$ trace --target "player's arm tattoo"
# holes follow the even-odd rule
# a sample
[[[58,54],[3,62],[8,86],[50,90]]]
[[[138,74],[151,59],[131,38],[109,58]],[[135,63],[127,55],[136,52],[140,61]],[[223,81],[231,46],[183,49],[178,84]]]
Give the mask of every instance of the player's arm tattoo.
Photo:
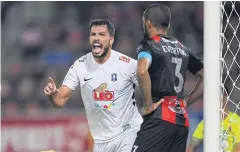
[[[187,107],[189,106],[197,100],[203,93],[203,69],[201,70],[198,72],[197,71],[198,79],[195,86],[192,90],[185,98],[185,99],[187,103]]]
[[[193,137],[190,142],[187,148],[187,150],[188,152],[192,152],[197,148],[198,148],[203,141],[202,139],[195,138]]]
[[[151,81],[150,76],[148,70],[151,64],[151,61],[149,59],[145,58],[142,58],[138,60],[137,72],[137,76],[140,90],[142,95],[143,100],[144,108],[147,109],[152,106],[153,102],[152,103],[151,86]]]

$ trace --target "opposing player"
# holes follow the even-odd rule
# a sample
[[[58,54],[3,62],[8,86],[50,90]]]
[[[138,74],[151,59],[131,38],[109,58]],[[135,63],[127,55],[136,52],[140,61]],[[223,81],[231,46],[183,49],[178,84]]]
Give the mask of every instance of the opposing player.
[[[225,119],[223,120],[221,124],[222,124],[221,128],[223,129],[222,135],[224,135],[220,138],[222,139],[221,143],[221,147],[223,151],[232,152],[240,152],[240,118],[237,113],[234,113],[229,110],[227,106],[224,109],[224,113],[227,115],[224,115]],[[190,142],[187,148],[187,152],[193,152],[200,146],[203,141],[204,133],[204,121],[202,120],[198,125],[195,131],[194,132]],[[225,106],[227,103],[227,99],[229,92],[226,86],[223,95],[223,105]]]
[[[138,63],[137,72],[138,80],[143,99],[144,105],[143,109],[144,121],[141,127],[131,152],[185,152],[188,133],[188,116],[183,104],[183,96],[185,77],[188,69],[193,74],[198,76],[199,80],[196,86],[190,94],[184,99],[188,102],[193,102],[202,94],[203,64],[190,50],[174,38],[167,35],[167,29],[169,28],[171,16],[170,10],[167,6],[159,4],[150,5],[144,12],[143,17],[143,23],[145,35],[138,48]],[[163,103],[158,106],[160,98],[164,100]]]
[[[74,63],[69,70],[65,78],[61,87],[57,89],[55,84],[51,78],[44,90],[45,94],[50,97],[53,104],[57,107],[62,107],[67,101],[76,87],[80,84],[82,98],[84,103],[87,118],[91,133],[94,140],[94,152],[126,152],[131,151],[131,149],[141,125],[142,119],[135,104],[134,89],[137,82],[136,73],[137,61],[127,56],[113,50],[112,49],[112,45],[114,41],[114,33],[115,29],[112,23],[107,20],[101,19],[91,21],[90,26],[90,44],[92,48],[91,52],[83,56]]]

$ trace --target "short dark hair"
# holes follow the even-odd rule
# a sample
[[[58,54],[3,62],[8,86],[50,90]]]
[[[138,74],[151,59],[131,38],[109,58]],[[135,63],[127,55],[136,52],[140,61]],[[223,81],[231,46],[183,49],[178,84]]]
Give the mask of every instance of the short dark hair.
[[[166,6],[162,4],[153,4],[149,6],[148,6],[144,12],[143,16],[146,22],[148,19],[155,27],[159,29],[160,28],[161,28],[165,30],[166,30],[170,23],[171,17],[171,13],[170,9]]]
[[[115,32],[115,27],[114,26],[109,20],[105,19],[93,19],[95,20],[91,20],[89,27],[90,31],[92,27],[93,26],[97,26],[106,25],[108,29],[108,31],[110,34],[110,36],[114,36]]]

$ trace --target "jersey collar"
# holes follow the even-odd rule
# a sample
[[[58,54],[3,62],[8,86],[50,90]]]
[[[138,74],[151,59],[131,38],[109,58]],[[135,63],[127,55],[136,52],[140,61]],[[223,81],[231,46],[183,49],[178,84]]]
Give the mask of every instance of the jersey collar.
[[[104,64],[100,64],[95,61],[93,56],[91,53],[91,59],[94,65],[95,65],[100,68],[103,68],[107,66],[108,64],[109,66],[109,62],[110,64],[114,55],[114,50],[111,50],[111,53],[109,58]]]

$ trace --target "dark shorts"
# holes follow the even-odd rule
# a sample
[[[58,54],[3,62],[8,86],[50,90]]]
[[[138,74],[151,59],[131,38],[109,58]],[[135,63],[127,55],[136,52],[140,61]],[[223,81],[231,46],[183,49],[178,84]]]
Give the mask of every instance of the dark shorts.
[[[184,152],[186,151],[186,147],[188,134],[188,127],[176,125],[166,121],[160,119],[156,119],[151,118],[144,120],[144,121],[141,126],[140,130],[137,134],[137,137],[135,141],[134,145],[132,149],[132,152]]]

